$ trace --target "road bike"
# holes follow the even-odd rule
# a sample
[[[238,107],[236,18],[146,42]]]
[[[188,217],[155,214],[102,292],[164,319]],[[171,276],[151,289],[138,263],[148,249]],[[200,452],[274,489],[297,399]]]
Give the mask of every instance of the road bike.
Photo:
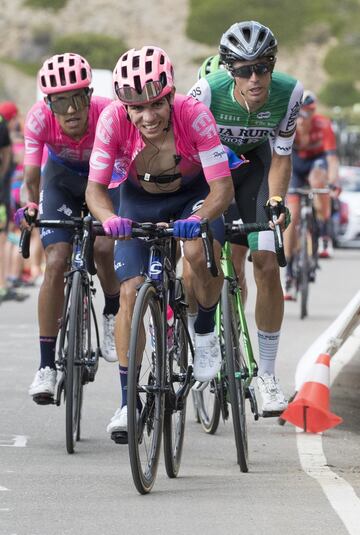
[[[226,241],[222,249],[221,264],[224,275],[224,281],[220,300],[216,313],[216,329],[219,336],[222,356],[222,362],[220,371],[214,379],[206,383],[196,384],[193,389],[193,395],[196,415],[206,433],[213,434],[217,431],[220,415],[225,422],[230,418],[229,404],[230,404],[237,456],[237,462],[242,472],[248,472],[248,447],[246,413],[246,399],[248,399],[255,420],[259,419],[259,414],[254,389],[251,384],[252,380],[257,374],[258,368],[255,360],[243,305],[241,291],[232,261],[230,240],[232,235],[246,235],[252,232],[257,232],[271,229],[267,223],[260,223],[248,224],[235,223],[226,225]],[[283,267],[286,263],[284,253],[281,229],[274,229],[276,249],[279,264]]]
[[[296,291],[300,296],[300,318],[304,320],[308,315],[309,286],[311,282],[315,282],[316,276],[316,272],[319,267],[318,260],[318,240],[319,236],[318,229],[318,225],[313,204],[314,195],[329,194],[329,188],[290,188],[288,193],[300,196],[300,219],[297,232],[298,240],[298,248],[293,261],[292,268]]]
[[[173,229],[160,227],[152,223],[133,223],[132,237],[145,238],[150,245],[148,269],[144,275],[145,280],[138,290],[132,319],[129,352],[128,387],[128,428],[127,437],[132,474],[135,486],[141,495],[150,492],[155,482],[159,461],[162,436],[164,440],[164,456],[167,475],[171,478],[178,476],[181,460],[185,429],[187,397],[194,382],[192,365],[194,354],[194,350],[187,326],[187,307],[182,280],[176,275],[177,241],[172,237]],[[201,225],[204,244],[207,231],[207,221],[203,221]],[[173,325],[168,324],[169,307],[173,315]],[[213,254],[209,253],[212,272],[214,268]]]
[[[92,255],[92,247],[94,239],[94,230],[98,229],[99,234],[104,233],[100,222],[93,222],[91,216],[87,216],[75,217],[68,220],[37,220],[28,216],[27,220],[32,226],[42,228],[63,228],[73,231],[72,253],[69,269],[64,275],[65,283],[63,312],[61,318],[56,353],[57,357],[55,362],[56,368],[59,373],[54,398],[38,394],[34,400],[39,404],[47,404],[51,403],[60,406],[62,395],[65,403],[66,423],[66,449],[69,454],[74,453],[76,442],[80,440],[81,415],[83,400],[83,386],[94,381],[101,353],[98,324],[93,301],[96,291],[93,279],[96,271]],[[20,250],[24,258],[29,258],[30,230],[23,230],[20,241]]]

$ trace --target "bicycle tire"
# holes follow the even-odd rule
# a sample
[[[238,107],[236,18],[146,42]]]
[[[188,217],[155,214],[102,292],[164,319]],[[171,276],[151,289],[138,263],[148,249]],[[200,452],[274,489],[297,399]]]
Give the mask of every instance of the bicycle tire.
[[[173,478],[177,477],[180,467],[185,432],[186,418],[187,398],[182,400],[182,405],[178,407],[171,407],[171,395],[165,398],[164,426],[163,430],[164,442],[164,455],[166,472],[169,478]],[[174,337],[172,349],[167,353],[168,363],[168,377],[166,382],[170,384],[170,392],[174,397],[183,385],[187,375],[188,369],[188,341],[184,324],[185,318],[175,314],[174,321]],[[184,294],[181,281],[177,278],[175,292],[176,296],[181,299]]]
[[[128,446],[132,476],[136,488],[141,495],[150,492],[155,482],[159,461],[163,427],[164,401],[164,367],[162,331],[162,320],[160,306],[156,290],[151,283],[145,282],[141,287],[136,299],[131,326],[129,353],[128,386]],[[139,399],[141,403],[141,412],[138,411]],[[140,373],[138,363],[141,363]],[[151,341],[151,329],[153,332]]]
[[[69,454],[74,453],[76,441],[80,439],[79,426],[81,415],[81,409],[83,392],[82,377],[83,341],[83,306],[82,308],[83,296],[82,276],[79,271],[75,271],[73,276],[72,281],[68,319],[68,348],[66,362],[66,376],[65,381],[66,403],[66,447]]]
[[[301,226],[300,235],[300,278],[299,282],[300,292],[300,318],[303,319],[308,315],[308,305],[309,283],[309,265],[308,244],[308,240],[309,236],[307,223],[303,222]]]
[[[235,316],[233,297],[230,287],[229,281],[225,279],[223,285],[221,296],[221,315],[223,326],[222,334],[223,338],[222,349],[225,354],[224,356],[226,365],[226,376],[228,384],[228,392],[231,406],[232,418],[237,454],[237,462],[242,472],[248,472],[248,448],[245,401],[245,390],[242,378],[242,373],[241,362],[243,359],[239,342],[239,332],[237,322]]]

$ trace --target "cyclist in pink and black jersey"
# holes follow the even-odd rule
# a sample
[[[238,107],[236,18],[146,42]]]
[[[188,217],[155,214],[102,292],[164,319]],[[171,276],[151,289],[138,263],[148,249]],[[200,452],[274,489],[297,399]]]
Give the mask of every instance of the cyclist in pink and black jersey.
[[[201,218],[209,218],[214,237],[216,259],[219,264],[221,245],[224,240],[224,223],[221,215],[232,199],[233,189],[226,152],[221,144],[213,117],[206,106],[190,97],[175,94],[172,65],[166,53],[158,47],[145,46],[140,50],[133,49],[121,56],[114,71],[114,85],[119,101],[114,102],[103,111],[99,120],[90,165],[89,181],[86,197],[90,209],[102,223],[107,234],[118,238],[115,254],[116,271],[120,282],[121,305],[116,324],[116,344],[119,358],[122,401],[107,429],[110,433],[127,430],[127,382],[129,333],[137,286],[142,282],[149,252],[149,245],[138,239],[128,239],[131,234],[131,221],[167,222],[174,219],[174,235],[184,241],[184,254],[191,266],[189,278],[199,305],[199,311],[195,325],[195,351],[194,374],[196,379],[206,381],[215,376],[219,369],[221,360],[219,342],[215,333],[214,316],[222,284],[222,277],[212,278],[206,267],[201,241],[196,239],[199,235]],[[113,166],[117,177],[115,181],[120,183],[120,214],[114,213],[108,194],[108,187],[111,183]]]
[[[52,57],[44,62],[38,77],[39,87],[46,96],[43,101],[35,103],[27,115],[24,132],[25,136],[24,178],[27,192],[27,205],[17,211],[15,219],[19,226],[25,226],[24,211],[39,210],[39,216],[44,219],[65,219],[80,215],[84,201],[89,168],[89,160],[94,140],[97,121],[102,110],[110,103],[111,99],[93,96],[91,87],[92,73],[88,62],[78,54],[66,53]],[[29,391],[34,400],[43,404],[52,401],[56,382],[55,349],[59,319],[62,315],[64,283],[64,273],[67,269],[71,252],[72,232],[64,229],[42,229],[41,238],[45,250],[46,266],[43,283],[40,289],[38,306],[40,335],[40,365]],[[100,281],[105,295],[103,355],[109,361],[117,361],[113,335],[114,319],[119,307],[119,285],[113,268],[113,243],[104,237],[95,243],[95,257]],[[43,172],[40,191],[41,167],[44,147],[49,153]]]

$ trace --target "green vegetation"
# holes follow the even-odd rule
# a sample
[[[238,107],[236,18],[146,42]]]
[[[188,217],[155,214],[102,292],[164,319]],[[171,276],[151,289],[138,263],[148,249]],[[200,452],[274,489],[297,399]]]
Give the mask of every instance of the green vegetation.
[[[359,93],[354,87],[358,79],[360,52],[360,40],[358,28],[360,27],[360,0],[302,0],[297,2],[286,0],[254,0],[250,3],[243,3],[239,4],[239,0],[190,0],[190,12],[187,24],[187,35],[193,40],[217,47],[223,32],[235,22],[243,20],[258,20],[271,28],[278,39],[280,46],[280,52],[285,47],[290,51],[310,42],[317,44],[327,43],[330,37],[336,37],[337,45],[330,50],[324,63],[324,67],[330,77],[329,84],[323,90],[324,103],[330,106],[338,105],[340,96],[335,89],[341,87],[341,81],[347,80],[343,86],[348,88],[340,98],[350,106]]]
[[[66,35],[60,38],[55,39],[51,46],[51,54],[57,54],[65,52],[75,52],[85,57],[93,68],[113,69],[120,55],[128,48],[121,40],[98,34],[87,33],[70,35]]]
[[[38,62],[40,63],[29,63],[18,60],[14,60],[2,57],[1,58],[1,62],[10,65],[14,67],[23,73],[29,76],[36,76],[36,75],[38,71],[41,66],[41,61]]]
[[[25,0],[24,5],[31,8],[38,9],[51,9],[55,11],[61,9],[66,6],[67,0]]]

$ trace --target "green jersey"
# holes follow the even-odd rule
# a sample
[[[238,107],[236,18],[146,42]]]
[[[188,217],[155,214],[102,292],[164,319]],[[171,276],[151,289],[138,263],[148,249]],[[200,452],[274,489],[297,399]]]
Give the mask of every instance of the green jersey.
[[[222,69],[201,79],[190,89],[189,94],[209,107],[215,118],[222,143],[238,154],[243,154],[270,139],[276,153],[283,155],[290,155],[295,134],[296,120],[300,107],[303,89],[300,82],[288,75],[278,72],[273,72],[267,101],[258,110],[251,112],[238,103],[234,96],[234,80],[227,70]]]

